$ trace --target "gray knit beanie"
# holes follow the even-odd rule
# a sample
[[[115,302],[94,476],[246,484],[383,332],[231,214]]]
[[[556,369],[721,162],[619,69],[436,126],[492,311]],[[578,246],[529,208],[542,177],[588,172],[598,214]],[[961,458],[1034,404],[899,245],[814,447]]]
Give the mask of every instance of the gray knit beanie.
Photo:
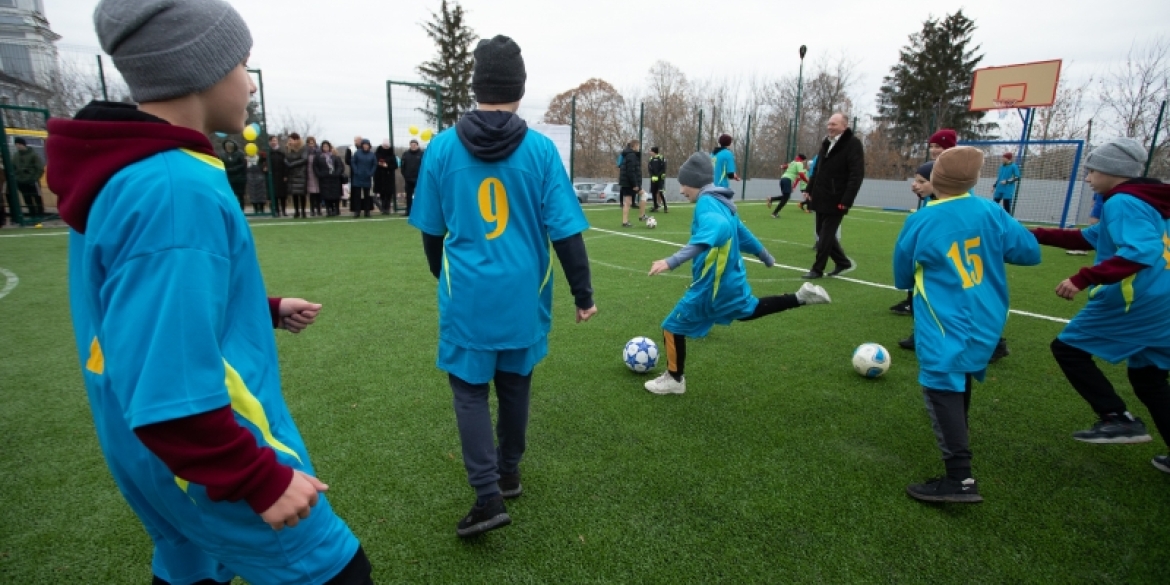
[[[474,66],[471,85],[477,102],[488,104],[504,104],[518,101],[525,95],[526,70],[520,47],[510,37],[498,35],[491,39],[480,40],[474,52]]]
[[[678,175],[678,180],[681,185],[696,188],[701,188],[714,182],[714,170],[711,155],[701,152],[696,152],[689,157],[680,168]]]
[[[215,85],[244,60],[251,50],[253,41],[249,29],[237,11],[224,0],[101,0],[94,13],[95,28],[102,47],[111,57],[129,87],[133,99],[138,102],[161,101],[203,91]]]
[[[1087,169],[1123,178],[1136,178],[1142,175],[1147,152],[1140,142],[1132,138],[1117,138],[1095,148],[1088,156],[1085,165]]]

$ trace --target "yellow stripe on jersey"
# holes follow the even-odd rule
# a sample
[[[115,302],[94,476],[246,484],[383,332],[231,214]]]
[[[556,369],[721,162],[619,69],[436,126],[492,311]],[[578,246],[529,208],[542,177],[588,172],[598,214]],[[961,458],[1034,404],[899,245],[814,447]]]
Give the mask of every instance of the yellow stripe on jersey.
[[[236,370],[224,360],[226,375],[225,384],[229,394],[232,410],[249,422],[259,430],[267,444],[275,449],[291,456],[303,464],[298,454],[273,436],[267,416],[260,402],[250,391]]]
[[[98,338],[95,336],[92,341],[89,350],[89,357],[86,363],[86,369],[91,372],[98,375],[103,375],[104,371],[104,356]]]
[[[945,329],[933,309],[926,294],[924,283],[924,271],[922,265],[920,264],[916,267],[915,278],[915,290],[923,299],[931,315],[934,319],[939,327],[943,337],[945,337]]]
[[[1133,284],[1137,275],[1136,273],[1124,279],[1120,282],[1122,295],[1126,305],[1125,312],[1128,313],[1134,301],[1135,293]]]
[[[548,260],[548,264],[544,278],[539,290],[542,294],[545,287],[550,282],[553,266],[552,260],[554,251],[553,244],[550,237],[548,241],[548,252],[549,256]]]
[[[444,242],[443,257],[443,270],[445,275],[449,298],[451,297],[452,291],[450,271],[450,265]],[[449,233],[444,237],[444,241],[451,236],[451,232],[447,232]]]
[[[709,252],[704,262],[704,267],[701,273],[700,279],[705,278],[713,267],[715,271],[713,286],[712,299],[716,298],[719,291],[722,276],[725,270],[730,249],[731,240],[728,240],[725,244],[716,248],[712,248]]]
[[[225,170],[224,162],[215,157],[187,149],[179,149],[184,153],[192,157],[216,168],[221,170]]]

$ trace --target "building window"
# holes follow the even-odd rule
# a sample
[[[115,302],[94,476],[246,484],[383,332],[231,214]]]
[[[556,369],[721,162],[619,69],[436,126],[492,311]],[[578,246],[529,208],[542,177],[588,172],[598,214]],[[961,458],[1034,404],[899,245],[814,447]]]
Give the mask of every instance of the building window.
[[[29,51],[27,46],[8,43],[0,43],[0,70],[7,74],[30,83],[36,83]]]

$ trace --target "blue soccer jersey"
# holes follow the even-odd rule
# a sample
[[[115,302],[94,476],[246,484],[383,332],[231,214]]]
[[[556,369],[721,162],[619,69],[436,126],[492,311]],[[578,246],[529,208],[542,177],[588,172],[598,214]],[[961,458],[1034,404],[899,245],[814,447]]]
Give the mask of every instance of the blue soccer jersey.
[[[1036,237],[993,202],[968,195],[934,201],[906,220],[896,245],[893,265],[895,286],[900,289],[913,289],[916,344],[922,386],[938,390],[964,391],[961,374],[973,374],[980,380],[1008,317],[1009,299],[1005,264],[1036,265],[1042,260]],[[940,387],[940,380],[952,380],[946,387]]]
[[[1131,368],[1155,365],[1162,369],[1170,369],[1170,246],[1170,223],[1155,208],[1135,197],[1122,192],[1109,197],[1104,204],[1100,222],[1084,230],[1083,235],[1096,250],[1096,260],[1098,264],[1117,256],[1148,267],[1118,283],[1092,286],[1088,289],[1088,302],[1059,336],[1062,341],[1113,363],[1129,360]]]
[[[538,133],[529,130],[518,148],[506,159],[491,163],[474,157],[459,140],[457,131],[445,131],[431,141],[416,189],[409,223],[427,234],[446,237],[438,289],[440,352],[440,367],[475,384],[480,377],[443,361],[444,345],[475,351],[498,352],[542,347],[550,328],[553,285],[552,243],[585,231],[589,227],[553,141]]]
[[[1020,168],[1014,163],[1006,165],[1001,165],[999,168],[993,197],[997,201],[1008,199],[1013,199],[1015,194],[1020,175]]]
[[[730,149],[723,148],[716,154],[712,156],[712,161],[714,168],[714,184],[718,187],[729,188],[730,181],[731,176],[736,172],[736,168],[734,155]]]
[[[168,150],[126,167],[109,180],[90,210],[86,233],[70,232],[70,301],[77,346],[98,438],[114,480],[156,544],[155,574],[176,582],[241,575],[253,583],[321,583],[341,570],[357,551],[358,542],[323,495],[311,514],[296,527],[276,532],[244,502],[211,501],[204,488],[174,475],[133,433],[139,427],[204,413],[230,405],[238,423],[252,433],[258,445],[272,449],[280,463],[313,475],[308,453],[281,394],[280,376],[271,318],[251,232],[217,158],[185,150]]]
[[[762,245],[740,220],[732,205],[721,201],[719,195],[704,193],[697,198],[688,244],[705,246],[705,250],[692,259],[692,284],[662,325],[665,330],[690,337],[704,337],[715,324],[725,325],[751,315],[760,301],[752,295],[741,252],[759,255],[763,250]],[[730,190],[720,189],[728,197],[734,194]]]

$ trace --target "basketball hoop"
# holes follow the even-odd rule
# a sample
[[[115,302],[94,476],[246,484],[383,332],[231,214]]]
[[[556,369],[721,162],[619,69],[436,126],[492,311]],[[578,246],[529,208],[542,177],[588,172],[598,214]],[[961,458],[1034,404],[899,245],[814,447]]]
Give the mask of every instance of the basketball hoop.
[[[998,115],[998,119],[1003,120],[1009,115],[1010,110],[1014,109],[1016,105],[1021,100],[1015,99],[996,99],[992,100]]]

